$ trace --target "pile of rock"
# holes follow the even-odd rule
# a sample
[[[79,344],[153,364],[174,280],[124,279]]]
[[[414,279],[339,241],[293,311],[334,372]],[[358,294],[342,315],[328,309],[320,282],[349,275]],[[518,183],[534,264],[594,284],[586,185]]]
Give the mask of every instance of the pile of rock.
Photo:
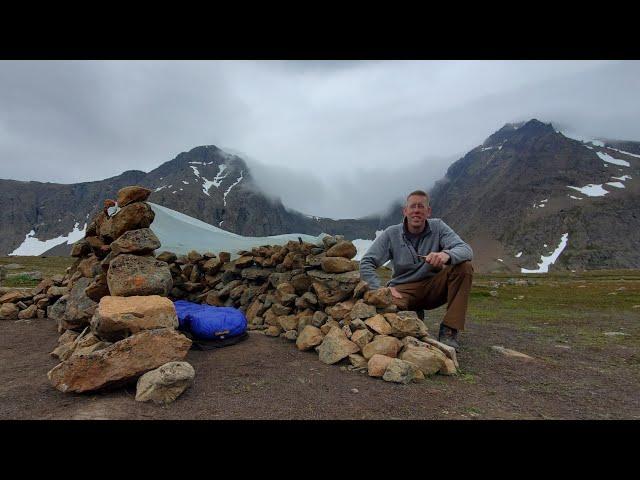
[[[106,200],[104,210],[95,217],[88,228],[84,239],[74,244],[71,255],[77,258],[58,286],[46,287],[46,279],[35,289],[46,288],[48,302],[55,293],[59,298],[48,308],[48,317],[57,320],[60,337],[52,355],[62,361],[47,374],[53,386],[62,392],[84,392],[123,386],[138,380],[137,400],[164,403],[172,401],[189,386],[196,373],[187,362],[182,362],[191,345],[192,341],[176,330],[178,323],[175,307],[167,296],[173,285],[168,264],[155,258],[154,252],[161,244],[149,227],[154,219],[154,213],[145,201],[152,191],[133,186],[121,189],[118,193],[117,203],[120,208],[112,217],[106,212],[115,202]]]
[[[413,311],[397,311],[388,288],[368,292],[368,285],[360,279],[358,262],[352,260],[357,253],[354,245],[340,236],[325,236],[322,245],[291,241],[284,245],[263,246],[237,253],[241,256],[232,262],[228,252],[200,254],[192,250],[188,255],[179,256],[165,251],[156,258],[168,262],[173,280],[170,298],[181,299],[217,306],[232,306],[245,312],[251,330],[256,330],[273,337],[280,337],[295,343],[299,350],[315,349],[323,363],[350,362],[349,370],[366,371],[371,375],[390,381],[405,383],[436,373],[455,374],[458,367],[455,350],[429,337],[426,326]]]
[[[78,258],[63,277],[42,280],[31,298],[23,292],[0,298],[1,315],[19,316],[23,306],[42,317],[45,307],[47,316],[56,320],[61,334],[58,347],[51,353],[63,362],[48,373],[52,384],[60,390],[80,392],[121,385],[139,378],[138,399],[159,399],[149,386],[151,381],[163,394],[159,396],[168,402],[193,378],[191,366],[170,363],[184,358],[191,344],[190,340],[176,331],[177,317],[171,300],[182,299],[217,306],[232,306],[245,312],[251,330],[294,342],[299,350],[314,350],[326,364],[349,363],[347,370],[366,372],[371,376],[401,383],[416,381],[434,373],[455,374],[458,367],[455,350],[430,337],[424,323],[413,311],[397,311],[388,288],[371,291],[360,278],[355,246],[340,236],[325,236],[320,245],[291,241],[283,245],[269,245],[238,252],[239,257],[232,261],[230,252],[177,255],[171,252],[153,253],[161,244],[149,228],[155,215],[145,201],[151,192],[141,187],[126,187],[118,193],[119,211],[110,217],[108,210],[116,202],[106,201],[103,210],[88,227],[85,238],[74,245],[71,255]],[[153,375],[144,374],[158,368]]]
[[[61,275],[54,275],[53,277],[44,279],[34,289],[11,289],[7,288],[0,297],[0,320],[20,320],[29,321],[36,318],[41,319],[47,317],[47,311],[63,296],[68,295],[68,289],[69,279]]]

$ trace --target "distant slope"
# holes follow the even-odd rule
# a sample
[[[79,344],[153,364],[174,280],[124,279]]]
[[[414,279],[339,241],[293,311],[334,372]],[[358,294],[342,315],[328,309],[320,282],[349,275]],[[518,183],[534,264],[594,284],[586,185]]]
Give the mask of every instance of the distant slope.
[[[533,269],[559,245],[563,234],[568,233],[567,246],[551,269],[640,268],[640,252],[637,247],[640,243],[640,158],[611,149],[570,139],[555,130],[552,125],[532,120],[521,126],[506,125],[450,167],[445,177],[432,190],[434,216],[441,217],[475,247],[479,267],[484,270],[508,270]],[[637,142],[619,142],[629,150],[637,149]]]

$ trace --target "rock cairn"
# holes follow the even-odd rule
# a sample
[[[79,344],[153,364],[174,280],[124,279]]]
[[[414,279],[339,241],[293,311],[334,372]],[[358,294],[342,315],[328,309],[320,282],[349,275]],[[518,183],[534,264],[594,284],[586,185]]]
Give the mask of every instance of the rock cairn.
[[[358,262],[353,260],[357,252],[354,245],[340,236],[324,236],[321,245],[292,240],[284,245],[263,246],[239,252],[240,257],[230,262],[230,252],[221,252],[216,256],[212,251],[201,254],[195,251],[179,256],[171,252],[163,252],[156,258],[168,263],[173,282],[169,297],[217,306],[230,306],[242,310],[248,318],[248,329],[293,342],[299,350],[313,350],[318,353],[320,361],[328,364],[347,363],[346,370],[364,372],[388,381],[403,383],[420,380],[435,373],[450,375],[457,372],[458,365],[455,350],[431,338],[423,321],[412,311],[397,311],[388,288],[369,291],[366,283],[360,279]]]
[[[344,364],[343,369],[361,372],[393,382],[408,383],[436,373],[448,375],[457,373],[458,364],[455,350],[430,337],[425,325],[413,311],[397,311],[388,288],[371,291],[360,277],[355,246],[341,236],[325,236],[318,245],[301,241],[290,241],[284,245],[269,245],[238,252],[239,257],[231,261],[231,252],[190,252],[183,256],[167,251],[154,255],[161,243],[149,228],[155,215],[145,200],[151,191],[140,187],[126,187],[118,193],[119,211],[110,217],[106,211],[116,203],[108,200],[88,228],[85,238],[74,245],[71,255],[78,258],[65,275],[42,280],[31,296],[22,292],[12,292],[10,300],[1,299],[0,315],[17,319],[16,300],[41,315],[56,319],[60,333],[59,346],[51,353],[63,362],[48,373],[52,383],[62,391],[85,391],[123,384],[140,377],[137,398],[168,402],[174,399],[179,385],[189,385],[193,369],[180,364],[192,342],[175,330],[177,319],[171,300],[183,299],[215,306],[232,306],[245,312],[251,330],[294,343],[298,349],[315,351],[325,364]],[[155,369],[154,375],[143,375]]]
[[[155,213],[145,201],[152,191],[132,185],[119,190],[117,198],[118,211],[111,216],[107,211],[117,203],[111,200],[104,201],[104,209],[92,220],[83,239],[74,244],[71,255],[77,259],[63,278],[44,280],[35,290],[46,296],[48,307],[47,316],[56,320],[60,334],[58,345],[51,354],[62,362],[47,373],[52,386],[63,392],[84,392],[123,386],[138,381],[139,391],[136,400],[168,403],[176,399],[193,381],[195,370],[184,359],[192,343],[186,336],[177,331],[178,321],[174,305],[167,296],[172,288],[172,277],[168,264],[155,258],[154,252],[161,244],[150,228]]]

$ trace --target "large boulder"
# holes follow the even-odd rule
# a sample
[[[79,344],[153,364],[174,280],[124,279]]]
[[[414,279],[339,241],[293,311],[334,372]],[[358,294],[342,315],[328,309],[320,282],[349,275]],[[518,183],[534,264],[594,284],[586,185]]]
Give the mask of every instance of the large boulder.
[[[108,242],[116,240],[127,231],[145,228],[149,227],[155,218],[155,214],[149,205],[143,202],[138,202],[127,205],[110,218],[106,219],[100,229],[101,236]]]
[[[97,309],[91,321],[92,332],[102,339],[113,342],[117,341],[144,330],[163,328],[178,328],[178,321],[176,312],[173,302],[167,298],[156,295],[131,297],[106,296],[101,299]]]
[[[117,202],[119,207],[124,207],[134,202],[142,202],[148,199],[152,192],[148,189],[140,186],[128,186],[119,190],[117,194]]]
[[[72,357],[67,361],[60,363],[47,374],[52,385],[57,389],[63,392],[83,392],[124,385],[133,381],[145,373],[169,362],[182,360],[187,354],[192,342],[185,336],[173,329],[145,330],[113,344],[108,347],[86,355]]]
[[[154,370],[147,372],[139,378],[137,383],[135,400],[143,402],[151,401],[157,404],[168,404],[174,401],[192,384],[195,377],[195,369],[188,363],[183,361],[181,362],[170,362],[163,365]]]
[[[126,231],[118,239],[111,243],[111,250],[114,256],[124,253],[129,254],[145,255],[150,253],[159,248],[161,244],[158,238],[150,228],[143,228],[139,229]]]
[[[122,254],[111,261],[107,276],[107,282],[111,295],[116,296],[155,295],[167,296],[173,285],[172,277],[168,264],[157,260],[153,257],[142,257],[134,255]]]
[[[350,355],[359,351],[359,347],[348,339],[343,331],[337,327],[333,327],[325,336],[318,350],[320,361],[327,364],[334,364]]]

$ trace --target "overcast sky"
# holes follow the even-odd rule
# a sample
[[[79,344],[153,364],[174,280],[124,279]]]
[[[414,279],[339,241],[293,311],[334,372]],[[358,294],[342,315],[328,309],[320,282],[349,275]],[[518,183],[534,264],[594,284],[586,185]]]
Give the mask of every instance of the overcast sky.
[[[212,145],[247,156],[254,176],[263,189],[280,197],[285,205],[309,214],[342,218],[365,216],[383,209],[394,199],[415,188],[429,189],[445,173],[448,166],[506,123],[536,118],[588,136],[640,140],[640,61],[145,61],[0,61],[0,178],[71,183],[104,179],[132,169],[148,171],[198,145]]]

